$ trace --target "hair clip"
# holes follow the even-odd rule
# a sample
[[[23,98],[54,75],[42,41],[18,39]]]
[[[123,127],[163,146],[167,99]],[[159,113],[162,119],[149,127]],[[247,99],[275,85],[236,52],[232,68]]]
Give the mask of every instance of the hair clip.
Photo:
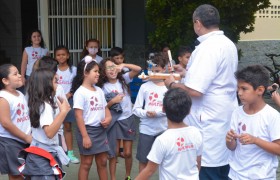
[[[97,61],[90,56],[85,56],[84,60],[85,62],[84,72],[86,70],[87,64],[91,63],[89,62],[95,61],[95,62]]]
[[[148,68],[157,67],[158,67],[157,63],[156,65],[152,60],[147,60]]]

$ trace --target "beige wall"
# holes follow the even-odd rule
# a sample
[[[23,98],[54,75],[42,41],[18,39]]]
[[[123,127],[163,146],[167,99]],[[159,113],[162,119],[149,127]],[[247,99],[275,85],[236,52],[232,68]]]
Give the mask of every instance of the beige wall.
[[[245,34],[244,33],[240,34],[240,40],[280,40],[280,17],[278,20],[278,18],[276,19],[256,19],[255,25],[255,29],[253,32]]]
[[[280,0],[271,0],[271,7],[268,8],[257,12],[256,15],[255,23],[254,25],[255,29],[253,32],[245,34],[243,33],[240,34],[240,40],[246,40],[244,41],[253,40],[280,40]]]

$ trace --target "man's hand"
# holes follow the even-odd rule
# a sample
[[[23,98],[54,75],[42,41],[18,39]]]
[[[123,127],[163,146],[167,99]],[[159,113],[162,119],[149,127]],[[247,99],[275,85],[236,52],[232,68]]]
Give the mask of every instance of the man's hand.
[[[166,87],[169,88],[170,84],[173,82],[175,82],[175,79],[173,75],[172,74],[167,78],[166,78],[164,82]]]
[[[173,65],[173,67],[176,73],[180,74],[180,75],[182,78],[185,77],[186,73],[186,69],[181,66],[182,65],[176,64],[178,65]]]

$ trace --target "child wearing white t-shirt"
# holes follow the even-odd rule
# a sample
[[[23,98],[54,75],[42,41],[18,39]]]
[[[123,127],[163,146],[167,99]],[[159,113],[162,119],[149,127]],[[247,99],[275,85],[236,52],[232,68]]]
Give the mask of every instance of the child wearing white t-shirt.
[[[136,157],[139,162],[139,172],[141,172],[146,166],[148,162],[147,156],[150,151],[153,144],[157,136],[167,129],[167,119],[166,115],[163,111],[162,113],[163,97],[167,90],[163,80],[152,80],[143,84],[140,88],[133,108],[133,113],[140,118],[139,130],[140,134],[139,133],[139,138]],[[152,63],[156,65],[152,67],[152,73],[161,73],[165,72],[165,67],[168,62],[168,56],[163,53],[159,53],[152,59]],[[145,105],[143,109],[143,104]]]
[[[58,65],[57,61],[53,58],[49,56],[43,56],[42,58],[36,61],[33,67],[33,71],[37,70],[38,69],[47,69],[56,73],[58,69]],[[63,149],[66,153],[68,149],[67,150],[66,142],[64,136],[63,124],[62,124],[58,132],[59,136],[59,144]],[[62,98],[67,100],[67,98],[62,85],[58,83],[55,93],[55,99],[58,97]],[[26,90],[27,88],[26,96],[27,101],[29,97],[28,93],[28,82],[27,85]],[[58,78],[58,82],[59,82],[59,76]],[[68,113],[66,117],[68,116],[69,112]],[[56,113],[56,114],[57,115],[59,112]]]
[[[242,104],[243,105],[239,107],[233,112],[231,120],[231,128],[228,132],[226,138],[226,145],[232,152],[230,156],[229,163],[230,166],[229,177],[234,180],[263,179],[276,180],[276,172],[278,165],[278,160],[277,155],[280,156],[280,113],[264,102],[263,96],[269,84],[269,75],[266,69],[260,65],[253,65],[240,70],[235,73],[236,78],[238,81],[238,95]]]
[[[109,149],[107,137],[106,130],[110,123],[112,118],[109,110],[107,107],[107,103],[103,92],[100,88],[94,85],[98,82],[99,76],[99,67],[96,61],[90,56],[86,56],[84,60],[79,63],[77,69],[77,76],[73,80],[71,92],[75,93],[74,94],[74,104],[73,106],[75,113],[76,120],[78,128],[77,127],[76,137],[81,159],[81,163],[79,168],[78,179],[88,179],[89,172],[94,158],[96,163],[99,179],[107,179],[107,153]]]
[[[72,84],[73,78],[76,76],[77,72],[77,68],[70,63],[70,54],[69,49],[65,46],[57,46],[54,51],[55,59],[56,59],[58,63],[57,68],[57,72],[56,72],[59,77],[58,84],[62,86],[68,101],[71,107],[71,109],[67,115],[63,124],[64,126],[64,135],[66,143],[67,149],[67,154],[70,159],[70,162],[75,164],[79,163],[79,159],[74,155],[73,148],[73,138],[72,127],[72,123],[75,122],[75,116],[73,106],[73,93],[70,92]]]
[[[29,115],[29,110],[24,95],[20,91],[15,90],[23,85],[22,80],[17,68],[11,64],[4,64],[0,66],[0,108],[0,161],[0,174],[8,174],[9,179],[21,179],[20,173],[17,168],[20,164],[17,158],[18,153],[23,149],[29,146],[31,142],[32,138],[30,134],[31,130]]]
[[[149,161],[147,165],[136,178],[135,180],[141,180],[148,179],[157,169],[159,166],[159,179],[163,180],[178,179],[199,180],[199,172],[201,160],[202,148],[202,136],[199,130],[195,127],[189,126],[183,123],[183,119],[189,114],[192,102],[188,94],[183,90],[179,88],[175,88],[167,91],[164,97],[163,102],[163,110],[166,114],[168,121],[168,129],[163,133],[157,137],[148,156]]]
[[[118,47],[115,47],[111,48],[111,49],[109,53],[111,60],[117,65],[121,64],[126,63],[125,58],[125,53],[123,48]],[[120,142],[119,151],[118,155],[121,157],[125,156],[124,155],[123,148],[123,141],[121,138]],[[125,67],[122,70],[122,72],[123,74],[130,71],[131,70]]]
[[[54,179],[59,176],[62,176],[60,169],[57,175],[57,171],[53,171],[54,165],[50,164],[50,159],[55,159],[58,168],[61,164],[66,165],[69,163],[69,159],[64,152],[63,148],[59,145],[59,137],[58,132],[62,123],[63,123],[65,117],[70,109],[69,103],[66,99],[59,97],[55,97],[55,92],[57,88],[57,78],[55,72],[48,69],[42,69],[40,68],[32,72],[28,84],[28,90],[27,92],[29,96],[28,99],[29,112],[32,130],[32,141],[30,147],[24,150],[29,153],[26,158],[26,162],[24,166],[20,168],[23,175],[27,176],[32,179],[34,178],[39,179]],[[34,148],[40,151],[30,151]],[[40,152],[43,154],[36,154]]]
[[[101,67],[101,76],[99,85],[103,90],[105,95],[113,92],[117,94],[115,97],[110,100],[107,104],[108,108],[117,103],[120,103],[122,110],[122,112],[120,116],[112,127],[111,129],[116,129],[116,136],[115,140],[117,140],[117,147],[109,147],[114,150],[116,149],[119,150],[120,140],[122,138],[124,145],[124,155],[126,167],[126,178],[130,180],[130,176],[132,165],[132,145],[135,138],[136,132],[136,126],[133,115],[132,110],[132,105],[128,87],[128,83],[130,83],[135,76],[141,71],[141,67],[132,64],[128,64],[124,63],[117,65],[110,59],[105,59],[100,63]],[[110,171],[111,179],[115,179],[116,167],[116,155],[119,152],[114,152],[109,160],[110,166]],[[121,72],[123,68],[127,68],[132,70],[123,74]]]

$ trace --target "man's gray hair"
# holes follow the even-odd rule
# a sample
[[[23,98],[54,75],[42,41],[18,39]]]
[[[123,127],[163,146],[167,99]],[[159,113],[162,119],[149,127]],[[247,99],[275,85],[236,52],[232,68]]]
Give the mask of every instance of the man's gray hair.
[[[203,4],[196,8],[196,9],[193,14],[193,21],[199,20],[204,27],[208,29],[213,28],[218,28],[220,23],[220,16],[218,11],[214,6],[207,4]]]

